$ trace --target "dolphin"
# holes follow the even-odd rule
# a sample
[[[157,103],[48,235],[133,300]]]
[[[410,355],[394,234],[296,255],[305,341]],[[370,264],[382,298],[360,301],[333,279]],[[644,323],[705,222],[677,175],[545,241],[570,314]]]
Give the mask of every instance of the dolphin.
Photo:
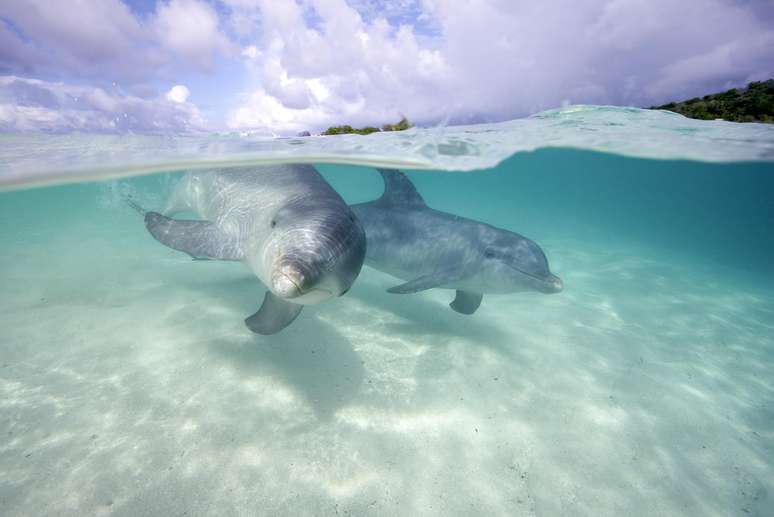
[[[187,173],[175,186],[163,213],[148,211],[130,202],[142,214],[148,231],[160,243],[198,259],[237,261],[244,263],[268,289],[259,310],[245,320],[247,327],[257,334],[274,334],[289,325],[307,304],[315,304],[346,293],[360,272],[364,260],[366,245],[364,230],[351,209],[313,167],[308,165],[280,165],[255,168],[238,168]],[[175,219],[169,217],[182,212],[194,212],[200,220]]]
[[[562,290],[562,281],[550,271],[545,254],[535,242],[516,233],[473,220],[429,208],[408,177],[396,170],[378,169],[386,185],[383,195],[374,201],[351,206],[364,228],[367,240],[366,264],[407,282],[388,289],[389,293],[406,294],[434,288],[456,289],[456,297],[450,304],[451,308],[460,314],[473,314],[480,306],[484,293],[500,294],[527,291],[538,291],[544,293],[556,293]]]

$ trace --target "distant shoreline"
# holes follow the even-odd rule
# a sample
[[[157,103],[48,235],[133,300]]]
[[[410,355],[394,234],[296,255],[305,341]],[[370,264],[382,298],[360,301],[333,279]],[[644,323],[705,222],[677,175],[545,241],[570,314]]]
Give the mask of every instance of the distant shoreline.
[[[404,117],[396,124],[384,124],[380,128],[369,126],[361,128],[354,128],[349,125],[333,126],[320,133],[321,136],[325,136],[345,134],[353,134],[366,135],[377,132],[402,131],[413,127],[411,123]]]
[[[713,120],[720,119],[728,121],[745,122],[774,123],[774,78],[766,81],[749,83],[747,87],[742,89],[731,89],[724,92],[694,98],[680,102],[672,102],[658,106],[653,106],[649,109],[657,109],[666,110],[678,113],[690,118],[705,120]]]

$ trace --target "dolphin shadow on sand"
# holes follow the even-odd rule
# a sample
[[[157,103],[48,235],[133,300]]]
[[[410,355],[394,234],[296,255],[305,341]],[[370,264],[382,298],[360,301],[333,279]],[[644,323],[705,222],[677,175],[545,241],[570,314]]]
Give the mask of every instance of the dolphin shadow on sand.
[[[215,361],[226,363],[247,378],[267,376],[279,380],[305,401],[320,422],[328,420],[341,408],[358,395],[364,376],[363,362],[348,339],[316,314],[320,309],[314,307],[309,310],[309,317],[300,319],[280,333],[270,336],[260,336],[251,333],[232,319],[217,316],[214,325],[222,325],[213,334],[213,338],[200,341]],[[234,275],[221,271],[209,277],[201,275],[187,286],[198,293],[200,305],[215,306],[239,314],[254,301],[261,291],[248,273]],[[182,326],[192,309],[184,308],[174,314]],[[212,264],[202,263],[191,265],[206,271]],[[330,310],[337,310],[335,299],[325,305],[334,305]]]
[[[267,338],[247,335],[241,340],[228,339],[211,342],[208,346],[211,352],[248,376],[267,375],[281,380],[307,403],[319,421],[329,421],[337,410],[345,406],[357,396],[364,378],[363,361],[355,351],[348,339],[343,336],[331,325],[316,317],[310,317],[300,321],[280,334]]]
[[[362,281],[357,283],[348,295],[376,308],[392,313],[400,317],[402,321],[388,323],[387,331],[419,339],[436,336],[442,340],[451,336],[460,336],[472,339],[483,345],[507,351],[498,345],[508,342],[510,347],[519,345],[513,343],[513,335],[505,332],[491,322],[483,319],[463,318],[448,309],[446,304],[433,301],[422,295],[410,296],[384,296],[384,286],[376,283]]]

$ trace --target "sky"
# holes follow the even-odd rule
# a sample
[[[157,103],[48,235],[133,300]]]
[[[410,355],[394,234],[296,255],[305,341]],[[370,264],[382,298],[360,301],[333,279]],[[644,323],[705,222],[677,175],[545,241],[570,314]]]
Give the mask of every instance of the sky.
[[[285,135],[347,123],[355,126],[396,122],[403,116],[420,125],[492,122],[515,118],[567,104],[610,104],[642,107],[702,95],[774,77],[774,0],[336,0],[5,0],[0,3],[0,131],[75,131],[157,133],[211,131],[257,131]]]

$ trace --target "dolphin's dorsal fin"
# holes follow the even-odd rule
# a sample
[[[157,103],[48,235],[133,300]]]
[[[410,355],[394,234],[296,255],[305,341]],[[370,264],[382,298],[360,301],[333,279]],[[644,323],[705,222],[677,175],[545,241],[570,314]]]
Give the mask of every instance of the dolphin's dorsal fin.
[[[418,192],[413,184],[404,173],[393,169],[380,169],[377,171],[382,175],[385,186],[384,194],[379,198],[378,202],[384,204],[409,206],[422,207],[426,206],[424,200]]]

